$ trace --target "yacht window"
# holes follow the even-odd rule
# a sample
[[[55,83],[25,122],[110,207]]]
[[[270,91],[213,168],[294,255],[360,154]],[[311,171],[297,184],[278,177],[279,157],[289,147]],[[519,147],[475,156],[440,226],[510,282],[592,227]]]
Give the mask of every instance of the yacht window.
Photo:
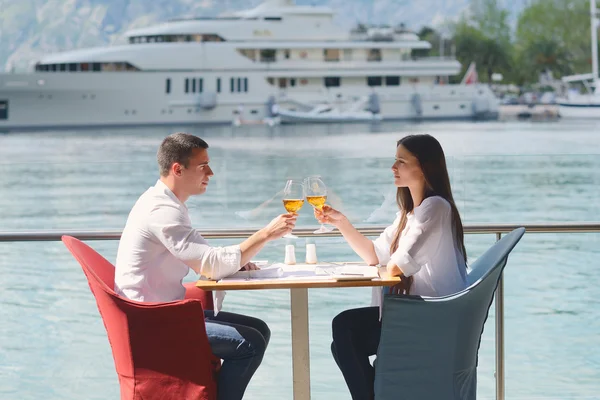
[[[367,61],[381,61],[382,59],[381,53],[381,49],[369,49],[368,52]]]
[[[226,40],[216,34],[205,34],[203,35],[202,36],[202,41],[207,42],[223,42]]]
[[[154,36],[149,36],[148,38],[148,42],[151,43],[155,42],[155,40]]]
[[[238,92],[242,92],[242,80],[241,78],[237,78],[237,90]]]
[[[351,49],[344,49],[343,51],[343,55],[344,61],[351,61],[352,59],[353,50]]]
[[[325,87],[339,87],[340,85],[340,77],[324,77],[324,83]]]
[[[327,62],[336,62],[340,60],[340,50],[338,49],[325,49],[323,50],[324,56],[324,60]]]
[[[267,82],[271,85],[274,85],[274,78],[267,78]]]
[[[230,92],[234,92],[234,86],[235,78],[230,78]]]
[[[282,21],[282,18],[280,17],[264,17],[264,20],[269,21]]]
[[[8,100],[0,100],[0,120],[7,120],[8,118]]]
[[[101,63],[92,63],[92,71],[97,72],[101,71]]]
[[[172,79],[168,78],[167,77],[166,82],[165,92],[168,94],[171,92],[171,80]]]
[[[256,50],[254,49],[242,49],[238,51],[244,56],[248,58],[254,62],[256,58]]]
[[[290,81],[290,85],[291,87],[295,87],[296,85],[296,80],[295,78],[291,78]]]
[[[274,49],[261,49],[260,52],[260,61],[263,62],[275,62],[276,60],[276,50]]]
[[[192,86],[191,92],[194,93],[196,93],[196,80],[194,79],[190,79],[190,80],[192,84],[191,86]]]
[[[419,78],[413,78],[415,77],[411,78],[410,77],[409,82],[414,84],[419,83]]]
[[[69,71],[72,72],[76,72],[77,70],[77,64],[75,63],[69,63]]]
[[[61,64],[59,64],[60,70],[61,71],[66,71],[67,69],[67,65],[63,63]]]
[[[203,78],[199,78],[198,81],[198,92],[201,93],[203,92]]]
[[[217,78],[216,85],[216,89],[217,93],[220,93],[221,91],[221,78]]]
[[[184,92],[187,93],[189,92],[189,80],[187,77],[185,80],[185,85]]]
[[[50,71],[56,72],[55,71],[57,70],[56,66],[57,68],[56,64],[51,64],[50,67]]]
[[[279,84],[279,88],[286,88],[287,86],[287,79],[285,78],[279,78],[278,82]]]
[[[368,86],[372,87],[377,86],[382,86],[382,77],[380,76],[369,76],[371,77],[367,77],[367,82]]]
[[[80,65],[81,71],[89,71],[89,64],[87,63],[81,63]]]
[[[248,78],[244,78],[244,92],[248,92]]]
[[[290,49],[285,49],[284,51],[284,55],[285,59],[289,59],[290,57]]]
[[[400,76],[386,76],[385,78],[385,82],[386,86],[399,86],[400,84],[401,79]]]

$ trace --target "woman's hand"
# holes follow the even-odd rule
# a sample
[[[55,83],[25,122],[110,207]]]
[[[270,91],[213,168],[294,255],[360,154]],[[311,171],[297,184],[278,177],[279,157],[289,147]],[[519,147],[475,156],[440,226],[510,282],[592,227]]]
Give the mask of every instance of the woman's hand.
[[[317,220],[321,223],[330,224],[336,227],[341,223],[347,220],[344,214],[337,210],[336,210],[328,205],[323,205],[322,209],[314,208],[314,215]]]
[[[394,263],[391,261],[386,265],[386,269],[387,273],[390,277],[394,277],[403,275],[403,271]]]
[[[386,266],[387,274],[391,277],[396,277],[396,276],[400,277],[400,282],[392,287],[391,288],[391,294],[409,294],[411,286],[412,286],[413,278],[404,276],[403,272],[397,265],[390,261]]]

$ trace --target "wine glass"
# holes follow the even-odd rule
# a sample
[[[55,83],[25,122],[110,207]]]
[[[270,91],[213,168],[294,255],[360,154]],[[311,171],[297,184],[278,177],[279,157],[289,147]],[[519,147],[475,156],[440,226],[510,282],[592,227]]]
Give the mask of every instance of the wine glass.
[[[327,197],[327,188],[324,182],[317,176],[316,176],[306,178],[304,182],[305,184],[306,199],[312,206],[321,210],[326,201]],[[325,233],[333,231],[333,227],[328,226],[321,224],[320,228],[313,232],[315,234]]]
[[[291,179],[286,182],[286,185],[283,191],[283,196],[282,198],[284,207],[288,212],[296,214],[303,205],[304,204],[305,192],[303,183],[296,180]],[[296,238],[298,237],[289,233],[282,237],[287,238]]]

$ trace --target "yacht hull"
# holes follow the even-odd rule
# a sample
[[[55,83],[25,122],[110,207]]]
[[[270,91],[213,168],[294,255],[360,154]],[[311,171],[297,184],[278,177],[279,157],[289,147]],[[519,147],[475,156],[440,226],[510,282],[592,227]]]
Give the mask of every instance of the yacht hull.
[[[0,74],[0,130],[68,128],[188,124],[231,124],[240,112],[244,121],[260,120],[269,117],[268,101],[271,96],[283,107],[296,101],[315,104],[325,101],[333,102],[374,93],[378,95],[382,120],[390,120],[497,119],[497,102],[491,90],[484,85],[405,85],[377,90],[367,87],[341,87],[324,91],[322,87],[304,87],[299,90],[292,88],[282,89],[269,84],[265,75],[257,72],[248,73],[249,89],[246,93],[230,93],[227,74],[219,72],[201,73],[205,83],[203,93],[188,94],[183,92],[183,83],[189,73],[140,72],[136,73],[87,73],[52,73]],[[207,107],[203,100],[204,94],[215,97],[215,104]],[[221,92],[216,91],[214,82],[220,78],[223,83]],[[170,79],[171,93],[166,93],[165,80]],[[483,110],[475,105],[483,100],[487,107]],[[419,107],[415,107],[415,94],[419,94]]]
[[[559,113],[561,118],[574,119],[600,119],[600,103],[596,104],[583,104],[563,103],[559,103]]]

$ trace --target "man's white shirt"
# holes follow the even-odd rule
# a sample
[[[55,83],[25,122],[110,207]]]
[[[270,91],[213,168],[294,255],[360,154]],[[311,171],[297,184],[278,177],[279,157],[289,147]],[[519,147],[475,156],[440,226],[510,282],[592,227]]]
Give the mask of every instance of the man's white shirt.
[[[239,246],[211,247],[196,229],[192,228],[187,208],[164,183],[158,180],[156,184],[141,195],[129,214],[119,245],[116,263],[115,278],[115,290],[118,294],[133,300],[148,302],[164,302],[184,299],[185,289],[182,284],[182,280],[188,273],[190,268],[201,275],[211,279],[220,279],[236,272],[240,269],[241,253]]]

